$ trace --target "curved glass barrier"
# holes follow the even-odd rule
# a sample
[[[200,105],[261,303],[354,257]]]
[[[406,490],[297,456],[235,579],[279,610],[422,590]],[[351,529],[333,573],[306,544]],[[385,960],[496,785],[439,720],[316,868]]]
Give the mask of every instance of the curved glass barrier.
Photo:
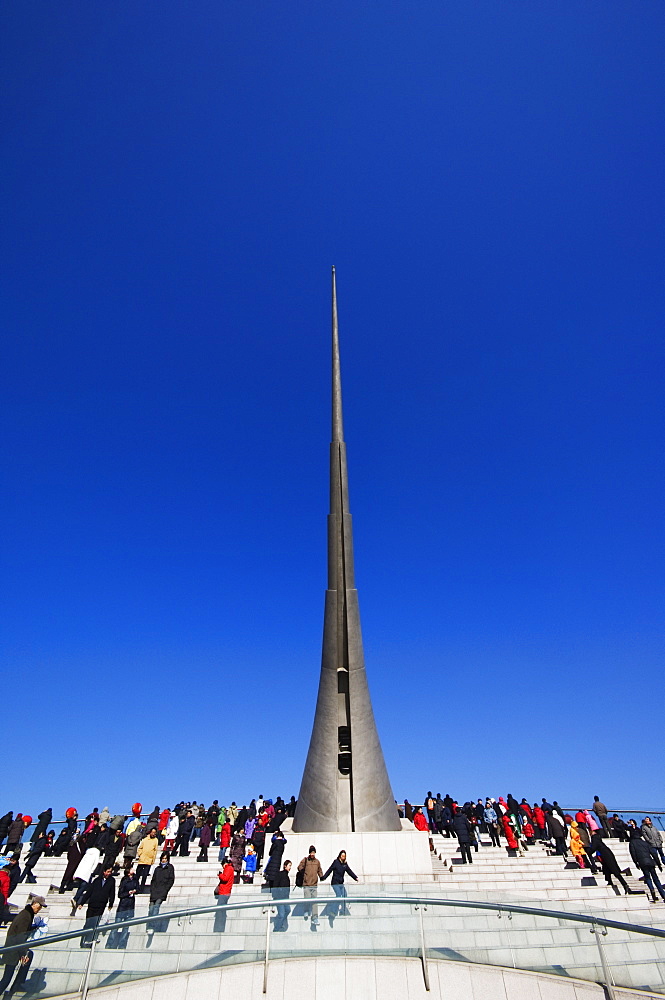
[[[124,921],[109,922],[28,942],[32,957],[29,967],[16,965],[14,988],[46,996],[80,992],[155,976],[214,968],[237,963],[264,962],[267,977],[270,959],[329,956],[396,956],[416,958],[421,961],[426,984],[429,960],[469,962],[572,977],[604,984],[612,998],[613,985],[665,993],[665,930],[565,912],[430,897],[321,895],[307,900],[298,889],[288,898],[238,902],[163,912]],[[7,976],[17,955],[2,947],[0,955]]]

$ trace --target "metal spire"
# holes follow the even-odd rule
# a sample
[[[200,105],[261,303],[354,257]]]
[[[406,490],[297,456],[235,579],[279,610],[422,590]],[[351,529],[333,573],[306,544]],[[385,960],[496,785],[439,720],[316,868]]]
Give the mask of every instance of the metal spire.
[[[352,523],[349,511],[346,447],[343,438],[342,398],[335,272],[332,268],[332,441],[330,447],[330,512],[328,518],[328,588],[326,592],[321,673],[312,735],[293,824],[293,832],[371,832],[397,830],[401,827],[376,728],[365,671],[357,592],[354,581]]]

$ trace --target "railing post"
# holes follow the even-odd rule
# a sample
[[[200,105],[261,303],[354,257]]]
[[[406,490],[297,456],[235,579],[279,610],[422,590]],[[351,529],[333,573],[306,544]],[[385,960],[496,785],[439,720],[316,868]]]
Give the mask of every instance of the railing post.
[[[603,974],[604,984],[610,1000],[616,1000],[613,978],[606,958],[603,945],[601,939],[601,933],[598,929],[597,925],[594,923],[591,928],[591,932],[595,937],[599,952]],[[606,928],[602,933],[604,935],[608,934]]]
[[[424,982],[426,991],[430,992],[430,985],[424,928],[423,911],[426,907],[417,904],[414,908],[418,911],[421,947],[421,956]]]
[[[88,994],[90,973],[93,958],[98,938],[98,930],[95,928],[91,945],[90,952],[86,966],[81,988],[81,1000],[86,1000]]]
[[[270,931],[271,927],[270,922],[271,912],[271,908],[269,905],[264,911],[266,915],[266,929],[265,952],[262,993],[266,995],[267,989],[268,972],[270,941]]]

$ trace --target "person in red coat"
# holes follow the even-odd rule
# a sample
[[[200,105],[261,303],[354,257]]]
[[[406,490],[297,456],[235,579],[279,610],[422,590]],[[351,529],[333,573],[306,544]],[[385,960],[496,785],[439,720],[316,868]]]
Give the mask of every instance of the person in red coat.
[[[231,863],[227,862],[218,874],[218,885],[215,889],[215,896],[218,907],[225,907],[228,903],[229,898],[234,884],[235,870]],[[214,927],[214,932],[219,933],[224,932],[226,925],[226,912],[221,910],[215,914]]]
[[[539,805],[534,804],[533,809],[533,817],[535,825],[537,829],[537,835],[541,841],[547,839],[546,822],[545,813]]]
[[[515,850],[518,848],[518,844],[514,834],[512,826],[508,814],[503,814],[501,821],[509,850]]]
[[[429,825],[427,820],[422,811],[421,807],[414,808],[413,821],[414,826],[420,831],[429,833]],[[432,837],[430,835],[429,840],[430,852],[435,850]]]
[[[218,859],[220,863],[224,862],[231,840],[231,823],[227,820],[223,825],[220,832],[220,847]]]

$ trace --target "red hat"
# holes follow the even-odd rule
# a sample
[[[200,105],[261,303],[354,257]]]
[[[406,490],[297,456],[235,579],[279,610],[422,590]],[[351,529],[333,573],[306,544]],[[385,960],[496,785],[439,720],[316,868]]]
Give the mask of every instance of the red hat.
[[[24,814],[22,818],[26,825],[30,825],[32,822],[32,817],[29,815]]]
[[[73,817],[77,815],[77,810],[73,807],[71,807],[66,810],[65,817],[68,819],[75,818]]]
[[[132,812],[136,817],[140,816],[142,809],[142,804],[140,803],[135,803],[132,807]]]

